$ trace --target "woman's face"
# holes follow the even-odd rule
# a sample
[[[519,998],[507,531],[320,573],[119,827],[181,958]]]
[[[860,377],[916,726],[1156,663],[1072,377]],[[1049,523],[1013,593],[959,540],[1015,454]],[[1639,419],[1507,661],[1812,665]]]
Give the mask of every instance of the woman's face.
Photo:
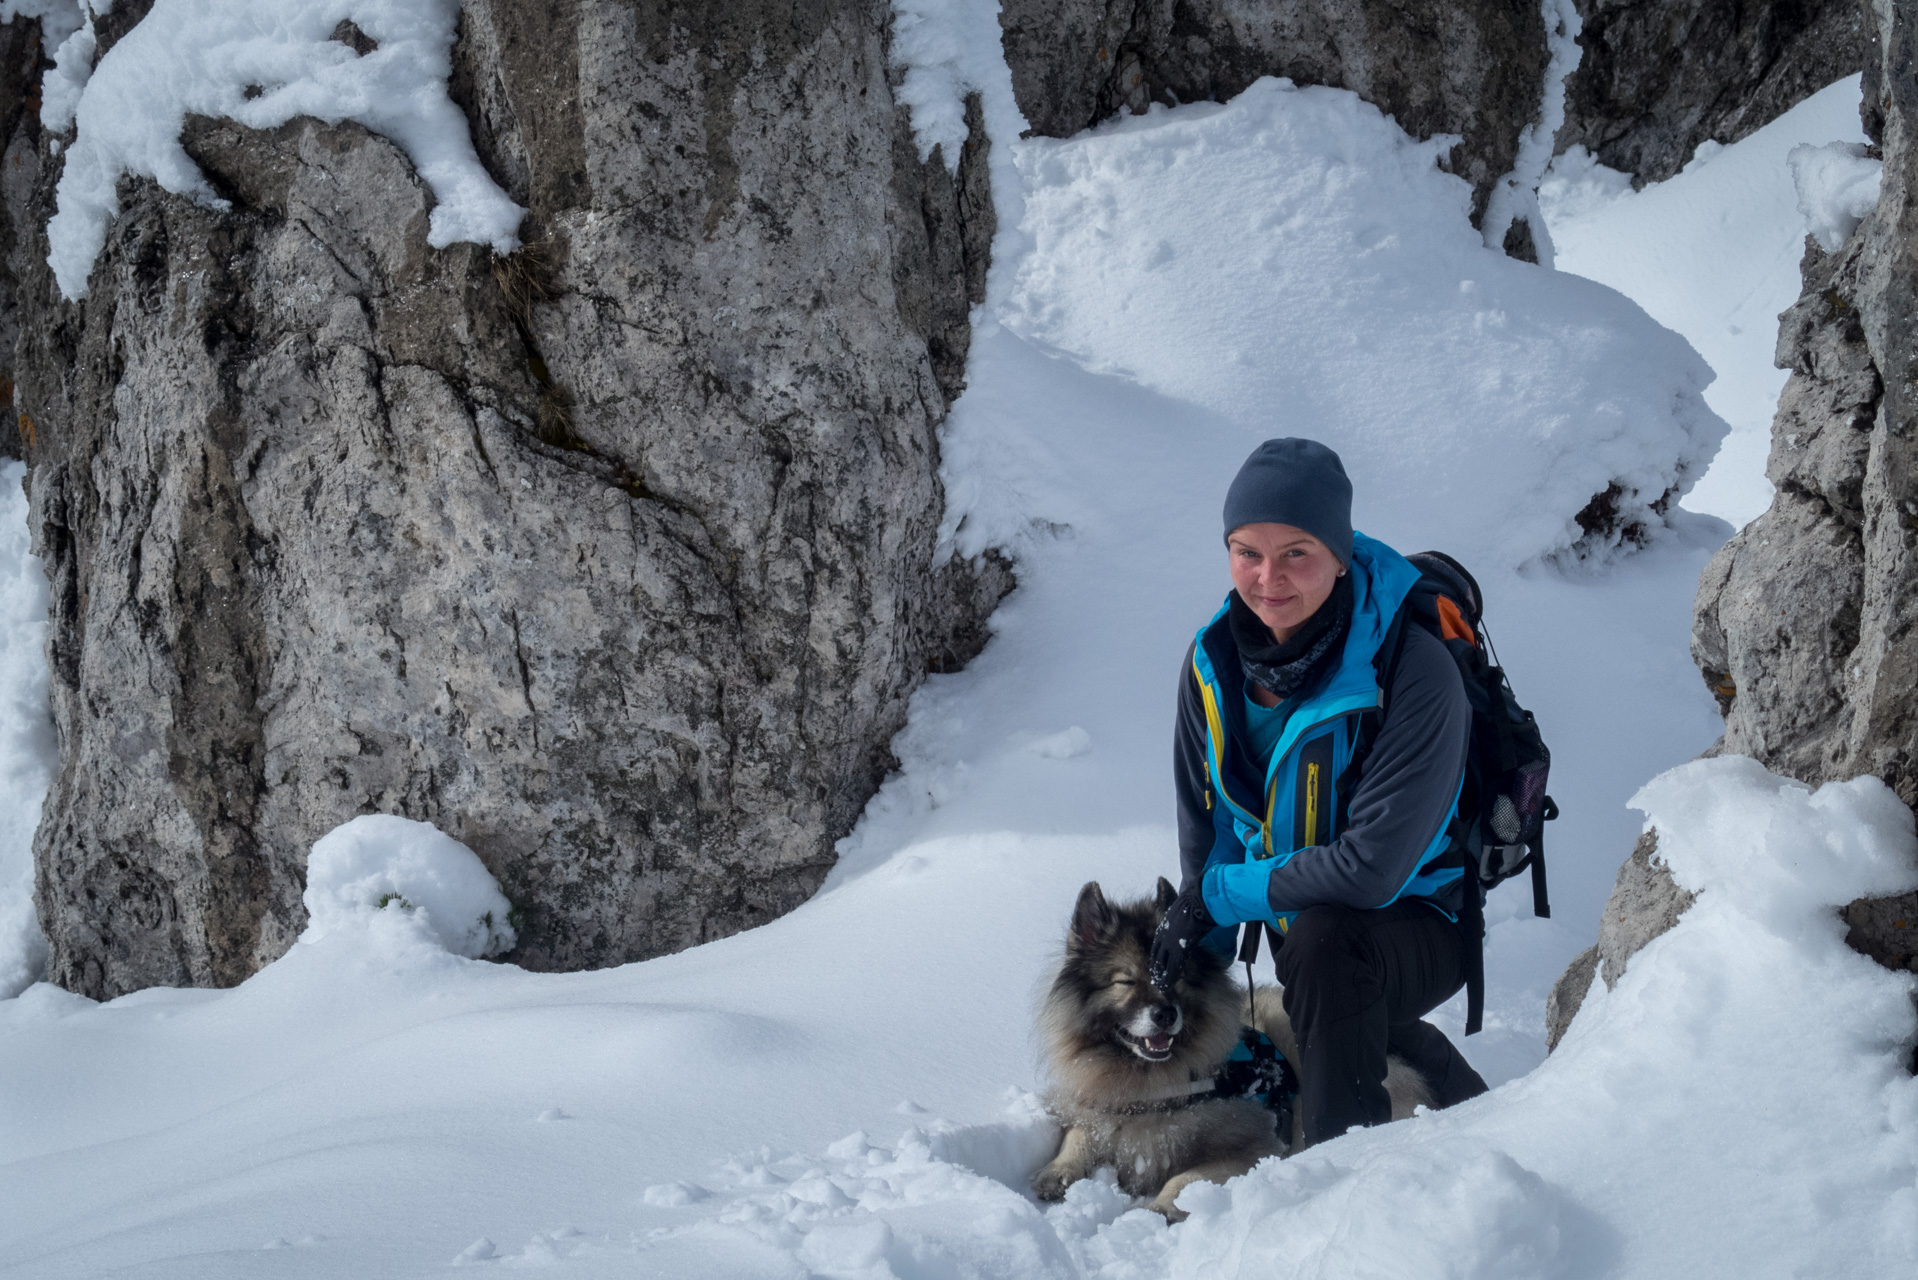
[[[1280,642],[1290,638],[1326,601],[1344,568],[1334,553],[1313,535],[1293,526],[1275,523],[1254,523],[1233,530],[1227,540],[1232,582],[1240,595]]]

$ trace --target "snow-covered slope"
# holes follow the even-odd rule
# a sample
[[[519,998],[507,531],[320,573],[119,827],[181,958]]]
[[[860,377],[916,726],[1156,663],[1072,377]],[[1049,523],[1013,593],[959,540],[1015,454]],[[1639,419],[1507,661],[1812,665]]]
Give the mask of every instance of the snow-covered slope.
[[[1860,76],[1830,86],[1743,140],[1726,148],[1707,142],[1680,175],[1633,193],[1628,176],[1602,167],[1580,148],[1558,157],[1539,194],[1557,251],[1557,268],[1613,286],[1689,341],[1718,373],[1705,398],[1732,428],[1720,454],[1688,500],[1689,507],[1743,525],[1765,509],[1773,492],[1764,475],[1771,422],[1787,373],[1773,367],[1778,314],[1798,300],[1799,266],[1806,230],[1788,158],[1794,146],[1865,142],[1859,119]]]
[[[1809,795],[1732,761],[1691,766],[1646,792],[1681,879],[1705,892],[1698,910],[1590,1003],[1557,1055],[1541,1065],[1544,990],[1583,944],[1640,820],[1625,804],[1645,781],[1708,745],[1718,722],[1684,648],[1694,580],[1723,524],[1687,517],[1636,555],[1567,563],[1568,516],[1610,476],[1655,495],[1715,441],[1697,356],[1613,292],[1486,251],[1432,153],[1348,94],[1266,83],[1232,104],[1163,111],[1065,142],[996,140],[1000,249],[946,450],[955,548],[1011,541],[1022,577],[979,661],[925,685],[896,747],[905,766],[875,800],[818,897],[772,925],[670,957],[598,973],[539,975],[451,955],[386,911],[314,938],[232,992],[150,990],[100,1006],[43,985],[0,1007],[0,1276],[414,1276],[466,1265],[612,1276],[1668,1275],[1684,1271],[1769,1273],[1825,1256],[1866,1275],[1918,1258],[1908,1230],[1917,1089],[1894,1060],[1913,1035],[1910,984],[1844,951],[1830,903],[1916,881],[1908,815],[1868,781]],[[1024,1093],[1037,1084],[1030,1017],[1081,882],[1137,894],[1175,866],[1166,755],[1180,655],[1226,589],[1216,511],[1237,462],[1263,437],[1318,433],[1345,452],[1368,533],[1458,551],[1483,572],[1494,639],[1554,748],[1553,920],[1533,920],[1522,886],[1493,896],[1487,1031],[1462,1045],[1497,1088],[1466,1108],[1348,1137],[1186,1199],[1195,1216],[1173,1230],[1097,1182],[1043,1213],[1022,1187],[1053,1135]]]

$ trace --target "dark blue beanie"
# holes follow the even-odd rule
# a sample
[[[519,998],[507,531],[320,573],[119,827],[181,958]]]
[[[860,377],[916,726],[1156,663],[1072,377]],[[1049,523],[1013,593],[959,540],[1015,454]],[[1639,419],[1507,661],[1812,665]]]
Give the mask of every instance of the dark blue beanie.
[[[1315,441],[1299,438],[1267,440],[1247,458],[1228,490],[1223,511],[1225,536],[1243,525],[1268,522],[1290,525],[1316,536],[1345,564],[1352,559],[1351,486],[1337,453]]]

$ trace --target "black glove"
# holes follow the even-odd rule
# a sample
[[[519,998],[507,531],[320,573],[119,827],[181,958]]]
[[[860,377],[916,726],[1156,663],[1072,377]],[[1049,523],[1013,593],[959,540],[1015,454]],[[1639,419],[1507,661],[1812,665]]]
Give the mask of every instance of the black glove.
[[[1198,881],[1193,881],[1186,886],[1166,910],[1153,940],[1150,964],[1150,977],[1153,985],[1167,991],[1183,973],[1189,951],[1217,926],[1205,906]]]

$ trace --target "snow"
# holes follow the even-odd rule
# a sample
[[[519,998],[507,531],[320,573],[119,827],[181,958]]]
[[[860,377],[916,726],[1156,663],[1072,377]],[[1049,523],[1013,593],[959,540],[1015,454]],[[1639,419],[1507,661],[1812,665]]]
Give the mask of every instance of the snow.
[[[315,854],[322,896],[381,871],[328,925],[233,991],[151,989],[99,1005],[41,983],[0,1008],[0,1276],[419,1276],[453,1266],[588,1276],[765,1277],[1558,1276],[1909,1274],[1918,1258],[1918,1086],[1899,1064],[1914,1040],[1913,983],[1846,950],[1833,903],[1918,883],[1909,814],[1870,779],[1809,791],[1732,758],[1687,764],[1720,726],[1686,650],[1691,593],[1724,524],[1680,512],[1645,548],[1567,555],[1567,517],[1610,475],[1668,484],[1710,456],[1700,360],[1615,292],[1489,252],[1465,218],[1464,185],[1435,171],[1435,154],[1349,95],[1264,82],[1236,103],[1155,112],[1069,141],[1018,140],[1007,83],[984,64],[990,6],[912,7],[947,20],[942,93],[982,93],[1000,218],[994,265],[944,452],[954,552],[1009,542],[1021,575],[979,660],[924,684],[894,749],[901,760],[813,901],[769,925],[668,957],[587,974],[535,974],[433,946],[384,893],[429,896],[377,826],[361,853]],[[1058,1136],[1036,1105],[1035,1009],[1081,883],[1136,895],[1176,865],[1166,749],[1181,654],[1227,587],[1217,512],[1227,481],[1256,442],[1284,431],[1317,433],[1343,451],[1368,533],[1457,551],[1478,571],[1499,653],[1554,749],[1553,920],[1532,919],[1522,882],[1491,896],[1486,1032],[1458,1042],[1495,1090],[1465,1106],[1348,1136],[1183,1199],[1193,1217],[1172,1229],[1099,1177],[1044,1209],[1023,1188]],[[1592,936],[1615,870],[1641,826],[1635,794],[1697,906],[1588,1003],[1549,1060],[1541,1043],[1545,989]],[[1458,1041],[1462,998],[1433,1019]]]
[[[437,203],[430,213],[428,244],[439,248],[461,240],[487,244],[502,254],[518,247],[517,229],[524,212],[488,176],[472,146],[465,118],[446,92],[459,7],[455,0],[157,0],[150,12],[86,72],[94,51],[90,25],[61,47],[58,68],[48,80],[43,119],[57,131],[69,117],[77,124],[57,189],[58,211],[48,224],[49,258],[63,296],[78,300],[119,205],[115,186],[125,174],[154,179],[165,189],[218,209],[227,207],[182,147],[179,136],[187,114],[229,118],[256,129],[272,129],[300,115],[334,123],[353,119],[405,149]],[[351,20],[379,46],[363,56],[330,35],[341,21]]]
[[[87,0],[0,0],[0,22],[10,22],[18,18],[37,20],[41,23],[43,44],[46,49],[56,49],[77,30],[86,24]],[[92,8],[102,15],[111,11],[113,0],[102,0]]]
[[[1789,158],[1799,145],[1865,142],[1859,120],[1860,76],[1830,86],[1730,147],[1706,142],[1680,175],[1634,192],[1627,176],[1599,166],[1581,146],[1557,157],[1538,194],[1557,250],[1556,266],[1618,289],[1657,321],[1684,336],[1719,376],[1704,393],[1707,402],[1732,428],[1716,461],[1685,500],[1688,507],[1743,525],[1767,508],[1773,491],[1764,474],[1772,417],[1787,374],[1773,367],[1778,314],[1796,301],[1800,290],[1799,265],[1807,227]]]
[[[309,854],[303,900],[310,921],[299,941],[311,944],[332,935],[385,926],[391,921],[421,939],[457,955],[474,959],[511,950],[517,938],[508,920],[512,907],[487,869],[469,848],[429,824],[390,815],[369,814],[348,821],[317,841]]]
[[[71,127],[74,111],[92,67],[96,44],[86,0],[0,0],[0,22],[27,19],[40,22],[43,51],[51,51],[54,66],[43,75],[41,90],[41,122],[46,129],[59,134]],[[112,0],[103,0],[94,10],[103,15],[111,10]],[[60,143],[52,142],[53,154],[59,154]]]
[[[1804,144],[1794,147],[1787,156],[1806,229],[1826,253],[1835,253],[1879,201],[1883,165],[1881,160],[1867,157],[1862,143],[1832,142],[1821,147]]]
[[[1490,249],[1502,249],[1505,236],[1515,219],[1528,222],[1540,266],[1554,266],[1554,246],[1536,191],[1551,162],[1556,136],[1564,121],[1565,79],[1577,68],[1583,51],[1577,42],[1583,23],[1572,0],[1542,0],[1541,7],[1549,53],[1539,118],[1522,130],[1513,170],[1492,189],[1481,222],[1483,242]]]
[[[47,948],[32,905],[33,867],[32,842],[43,798],[58,760],[47,704],[46,628],[47,586],[38,559],[29,553],[27,500],[23,490],[24,464],[11,460],[0,466],[0,799],[0,932],[0,1000],[15,995],[42,976]]]
[[[1469,185],[1435,167],[1449,140],[1411,143],[1392,120],[1348,92],[1265,79],[1227,105],[1199,104],[1113,122],[1075,141],[1032,140],[1018,150],[1026,190],[1023,235],[1029,245],[1003,310],[1005,326],[1033,346],[1067,355],[1088,371],[1120,379],[1249,431],[1245,451],[1267,435],[1306,435],[1332,444],[1373,499],[1355,514],[1373,536],[1442,546],[1470,563],[1510,568],[1569,548],[1581,533],[1571,516],[1616,482],[1624,517],[1659,524],[1650,507],[1703,472],[1725,429],[1701,396],[1711,373],[1701,360],[1614,291],[1489,252],[1467,220]],[[972,444],[973,415],[961,414],[948,436],[960,462],[957,514],[971,521],[962,552],[1006,539],[1026,516],[1029,462],[992,466],[1019,443]],[[1075,510],[1052,517],[1078,526],[1084,515]]]
[[[948,170],[956,171],[969,130],[965,118],[965,98],[978,92],[989,138],[1016,139],[1027,125],[1013,98],[1010,69],[999,47],[999,0],[894,0],[890,55],[893,65],[903,71],[894,99],[908,110],[921,160],[927,160],[937,147]]]

